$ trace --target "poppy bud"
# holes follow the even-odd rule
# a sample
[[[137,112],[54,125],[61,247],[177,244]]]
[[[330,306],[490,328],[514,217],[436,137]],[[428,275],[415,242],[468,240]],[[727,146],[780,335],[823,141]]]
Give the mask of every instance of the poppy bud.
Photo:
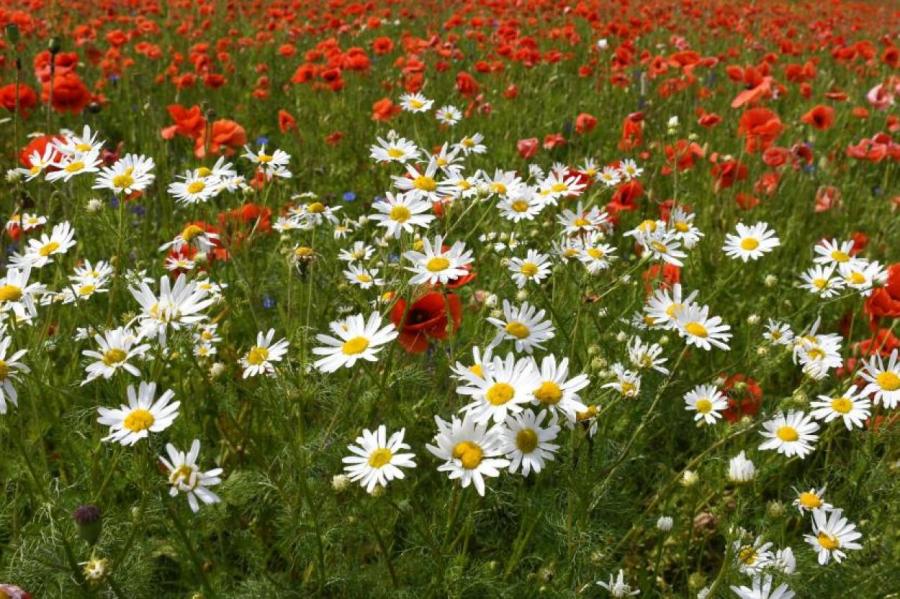
[[[48,48],[51,54],[55,55],[60,52],[61,48],[61,42],[58,37],[54,36],[55,37],[51,37],[48,43]]]
[[[98,540],[102,527],[102,517],[100,509],[94,505],[88,504],[77,507],[73,513],[73,518],[76,524],[80,536],[90,545],[94,545]]]
[[[11,23],[6,26],[6,38],[13,44],[17,44],[20,38],[20,34],[19,29],[17,25]]]

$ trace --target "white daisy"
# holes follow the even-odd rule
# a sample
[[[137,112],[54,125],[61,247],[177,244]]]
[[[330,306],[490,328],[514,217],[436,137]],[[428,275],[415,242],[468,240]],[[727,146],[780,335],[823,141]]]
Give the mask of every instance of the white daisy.
[[[761,435],[767,439],[759,447],[760,451],[774,449],[779,453],[789,457],[797,456],[803,458],[814,450],[814,444],[818,437],[816,433],[820,428],[818,424],[812,420],[810,416],[800,411],[792,411],[786,414],[780,413],[770,420],[763,423],[764,431],[760,431]]]
[[[503,423],[509,414],[521,412],[524,405],[532,401],[532,393],[539,385],[539,379],[532,360],[527,358],[517,360],[513,354],[509,353],[506,358],[494,357],[491,362],[483,365],[483,375],[481,379],[470,378],[455,389],[458,394],[471,397],[472,401],[461,409],[479,423],[487,422],[492,419],[496,423]]]
[[[8,408],[7,401],[14,406],[17,406],[18,395],[13,383],[18,377],[18,373],[29,373],[31,369],[19,361],[27,352],[27,350],[19,350],[7,357],[7,353],[12,342],[12,338],[7,336],[1,331],[2,338],[0,341],[0,414],[6,414]]]
[[[401,468],[415,468],[414,453],[400,453],[404,450],[409,450],[410,446],[404,442],[405,428],[388,436],[385,425],[380,425],[375,432],[365,429],[355,441],[356,445],[349,445],[348,449],[353,455],[342,458],[342,462],[346,465],[344,470],[353,482],[358,481],[371,495],[377,486],[386,487],[389,482],[395,479],[403,479],[405,476]]]
[[[749,260],[756,260],[780,245],[780,241],[773,230],[769,229],[767,223],[760,222],[748,227],[741,222],[736,225],[737,234],[726,234],[723,250],[729,257],[747,262]]]
[[[160,461],[169,472],[168,479],[171,486],[169,493],[173,498],[180,493],[186,493],[189,505],[194,513],[198,512],[200,501],[208,505],[222,501],[216,494],[209,490],[209,487],[215,486],[221,483],[222,468],[217,468],[204,472],[200,470],[197,464],[200,448],[200,440],[194,439],[190,449],[187,453],[178,450],[170,443],[166,445],[168,460],[160,455]]]
[[[699,385],[684,395],[685,406],[687,410],[696,412],[693,419],[698,422],[702,421],[709,425],[715,424],[722,416],[720,412],[728,408],[728,404],[726,396],[718,389],[713,385]]]
[[[723,350],[729,350],[728,342],[732,336],[730,332],[730,326],[722,323],[721,317],[708,315],[709,310],[708,306],[701,306],[697,304],[692,304],[677,312],[676,329],[688,345],[693,345],[708,351],[714,346]]]
[[[273,343],[275,329],[269,329],[267,333],[258,332],[256,343],[241,360],[244,379],[262,374],[273,375],[275,371],[274,362],[280,362],[287,352],[289,342],[283,338]]]
[[[166,390],[159,399],[155,399],[156,383],[141,382],[137,393],[133,385],[129,385],[127,389],[128,404],[116,409],[98,407],[98,423],[110,427],[110,434],[103,441],[111,440],[127,446],[133,445],[142,439],[148,437],[150,432],[157,433],[168,428],[178,415],[179,402],[169,403],[174,396],[174,391]]]
[[[98,350],[84,350],[81,354],[96,361],[86,365],[86,379],[80,384],[84,385],[99,377],[109,379],[121,369],[136,377],[141,376],[138,368],[128,362],[132,359],[142,359],[150,348],[150,344],[140,343],[141,338],[124,326],[95,335],[94,339],[98,346]]]
[[[886,409],[894,409],[900,402],[900,360],[898,360],[898,350],[894,349],[891,353],[887,363],[877,353],[864,363],[860,376],[868,383],[863,390],[863,394],[868,396],[874,394],[874,404],[882,403]]]
[[[800,513],[812,512],[817,510],[828,511],[832,510],[833,506],[824,500],[825,486],[818,489],[813,488],[807,491],[800,492],[794,489],[797,495],[792,504],[799,509]]]
[[[508,340],[514,341],[516,351],[530,354],[536,349],[544,349],[543,343],[555,337],[555,330],[550,320],[545,320],[545,310],[540,310],[526,302],[519,307],[513,306],[509,301],[504,299],[503,304],[503,319],[489,317],[487,321],[499,329],[491,345],[497,345],[503,341]]]
[[[336,337],[322,334],[317,335],[315,339],[326,346],[313,348],[313,354],[324,356],[316,361],[315,365],[319,370],[329,373],[344,367],[350,368],[360,360],[375,362],[381,347],[396,338],[398,334],[392,322],[383,326],[382,316],[377,312],[373,312],[366,321],[362,314],[351,315],[345,319],[330,323],[329,327]]]
[[[845,550],[857,550],[862,549],[862,545],[856,542],[863,535],[856,530],[856,526],[845,518],[841,509],[835,509],[829,513],[819,510],[813,512],[812,535],[804,535],[804,539],[818,552],[818,564],[825,565],[833,558],[839,564],[846,556]]]
[[[154,159],[142,155],[126,154],[123,158],[119,159],[110,167],[103,168],[94,183],[93,189],[108,189],[117,194],[127,195],[147,189],[156,177],[152,172],[155,167]]]
[[[399,193],[395,195],[390,192],[386,192],[385,197],[373,203],[372,207],[377,213],[369,216],[369,220],[377,222],[379,226],[386,227],[385,236],[399,238],[403,231],[413,233],[416,227],[427,228],[436,217],[431,213],[432,205],[428,202],[412,194]]]
[[[811,402],[811,407],[815,409],[811,413],[811,417],[828,422],[841,418],[847,429],[862,428],[865,420],[869,418],[871,403],[864,390],[852,384],[844,394],[834,397],[820,395],[816,401]]]
[[[516,257],[510,258],[508,267],[512,277],[518,288],[523,289],[529,281],[538,284],[550,275],[551,269],[551,265],[548,255],[529,249],[526,254],[525,258],[520,258]]]
[[[756,576],[752,581],[752,587],[742,586],[730,586],[731,589],[739,599],[794,599],[795,593],[789,589],[786,584],[781,584],[773,589],[773,578],[769,575]]]
[[[425,283],[430,284],[445,284],[466,274],[466,268],[473,260],[471,251],[466,250],[465,244],[461,241],[457,241],[447,250],[443,249],[443,237],[437,235],[432,243],[427,238],[422,240],[424,252],[412,251],[405,252],[403,257],[413,264],[406,269],[414,273],[409,284],[416,285]]]
[[[486,423],[479,424],[467,413],[462,420],[453,415],[451,422],[444,421],[438,416],[434,417],[439,430],[434,439],[434,445],[425,445],[433,455],[444,461],[437,469],[442,472],[448,472],[451,480],[459,479],[463,488],[473,484],[480,496],[485,494],[485,477],[496,477],[500,475],[500,469],[505,468],[509,465],[509,461],[502,457],[502,433],[497,426],[489,428]]]
[[[625,582],[623,570],[620,569],[616,578],[611,573],[608,582],[598,581],[596,584],[609,592],[612,597],[619,599],[640,594],[640,590],[632,587]]]

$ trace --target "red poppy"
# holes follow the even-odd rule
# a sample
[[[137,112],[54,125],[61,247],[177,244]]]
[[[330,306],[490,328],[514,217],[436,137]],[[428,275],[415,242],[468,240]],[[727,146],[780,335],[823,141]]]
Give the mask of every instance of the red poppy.
[[[457,295],[432,291],[424,295],[408,307],[407,302],[401,298],[394,306],[391,313],[391,319],[399,331],[398,341],[407,352],[418,353],[428,350],[430,339],[445,339],[450,332],[459,328],[462,317],[461,303]]]
[[[170,116],[175,122],[175,124],[162,130],[161,134],[164,139],[171,139],[177,134],[196,140],[203,135],[206,125],[206,120],[203,115],[200,106],[196,105],[190,108],[186,108],[178,104],[168,105],[167,110]]]
[[[22,83],[11,83],[0,88],[0,104],[10,112],[15,112],[17,107],[23,118],[27,118],[31,111],[37,104],[38,100],[36,92],[29,86]]]
[[[247,136],[244,128],[234,121],[229,119],[221,119],[211,123],[208,150],[212,155],[223,153],[230,156],[238,149],[247,143]],[[195,155],[199,158],[205,157],[207,151],[206,130],[204,129],[203,133],[195,142]]]
[[[539,151],[539,140],[536,138],[519,139],[516,146],[519,154],[523,159],[530,159]]]
[[[900,318],[900,263],[895,263],[887,267],[887,280],[885,286],[875,288],[865,302],[865,310],[874,323],[881,318]]]
[[[755,380],[742,374],[736,374],[726,378],[722,385],[722,390],[728,398],[728,407],[723,413],[723,417],[729,422],[736,422],[745,416],[754,416],[758,413],[762,403],[763,391]]]
[[[287,111],[282,109],[278,113],[278,122],[279,130],[283,133],[297,128],[297,123],[295,118]]]
[[[464,71],[460,71],[456,77],[456,88],[458,92],[464,96],[473,96],[478,93],[480,87],[479,85],[472,75]]]
[[[379,121],[385,121],[389,120],[401,112],[401,107],[393,103],[390,98],[383,98],[372,104],[372,120]]]
[[[832,107],[821,105],[817,105],[810,110],[801,117],[801,121],[812,126],[817,129],[822,130],[827,130],[833,125],[835,118],[835,112]]]
[[[578,134],[584,134],[593,130],[596,126],[598,121],[596,117],[588,113],[581,113],[576,117],[575,124],[575,129]]]
[[[66,72],[62,74],[57,73],[53,79],[52,91],[49,81],[42,86],[42,102],[51,102],[52,108],[58,112],[69,112],[73,114],[77,114],[83,111],[91,101],[91,95],[88,89],[75,72]]]
[[[767,108],[753,108],[745,111],[739,121],[738,134],[745,136],[745,149],[749,154],[767,149],[781,133],[784,128],[779,116]]]

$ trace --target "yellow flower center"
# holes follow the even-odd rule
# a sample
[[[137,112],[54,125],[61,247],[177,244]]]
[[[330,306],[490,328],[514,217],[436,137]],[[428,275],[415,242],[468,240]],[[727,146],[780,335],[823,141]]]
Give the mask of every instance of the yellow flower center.
[[[139,432],[149,428],[155,423],[155,418],[151,412],[142,408],[138,408],[129,413],[125,418],[123,424],[125,428],[133,432]]]
[[[532,277],[538,273],[539,267],[535,263],[529,262],[524,262],[520,268],[520,272],[528,277]]]
[[[115,188],[120,189],[125,189],[131,187],[135,182],[134,178],[132,177],[130,173],[132,169],[130,167],[127,171],[121,174],[117,175],[112,178],[112,183]]]
[[[876,382],[884,391],[895,391],[900,389],[900,376],[891,371],[886,371],[876,375]]]
[[[759,246],[759,241],[754,238],[749,237],[741,240],[740,245],[741,249],[748,251],[756,250]]]
[[[739,550],[738,557],[741,562],[747,565],[752,565],[756,563],[758,555],[754,547],[750,546],[744,546]]]
[[[652,232],[656,230],[657,224],[654,220],[647,219],[647,220],[642,221],[638,227],[639,230],[643,232]]]
[[[798,498],[799,503],[804,507],[811,510],[818,508],[822,505],[822,501],[815,493],[811,492],[801,492]]]
[[[785,425],[778,428],[776,432],[776,436],[781,440],[785,442],[794,442],[799,439],[799,435],[796,429],[790,426]]]
[[[664,254],[668,253],[668,247],[661,242],[657,241],[651,241],[650,245],[652,249],[659,253]]]
[[[632,383],[627,381],[623,381],[620,383],[621,391],[622,395],[626,396],[630,396],[634,394],[636,390],[636,386]]]
[[[252,365],[258,366],[266,362],[270,353],[267,348],[257,346],[253,346],[248,353],[247,362]]]
[[[849,261],[850,257],[847,253],[839,250],[833,250],[830,255],[835,262],[842,263]]]
[[[838,398],[834,398],[831,403],[831,406],[834,411],[842,414],[846,414],[850,412],[853,408],[853,404],[848,398],[844,397],[840,397]]]
[[[88,296],[94,293],[96,289],[95,285],[90,284],[86,284],[81,286],[78,290],[78,294],[81,296]]]
[[[393,220],[400,223],[404,223],[410,218],[411,214],[410,210],[406,206],[398,204],[399,205],[395,205],[391,208],[389,216]]]
[[[17,301],[21,299],[23,295],[23,290],[19,287],[8,284],[0,286],[0,302],[11,301]]]
[[[462,441],[454,446],[452,456],[456,459],[460,460],[464,468],[472,470],[478,467],[482,460],[484,455],[483,449],[476,443],[469,441]]]
[[[544,381],[533,394],[538,401],[546,405],[554,405],[558,404],[562,397],[562,391],[559,386],[559,385],[552,381]]]
[[[538,447],[538,436],[533,429],[524,428],[516,433],[516,445],[519,450],[524,453],[531,453]]]
[[[582,217],[577,217],[573,222],[574,226],[578,227],[582,227],[590,225],[590,221]]]
[[[682,233],[689,232],[690,228],[689,224],[683,221],[677,221],[674,225],[675,230]]]
[[[369,283],[373,281],[372,277],[367,274],[363,273],[356,275],[356,280],[361,283]]]
[[[263,164],[267,164],[273,160],[273,156],[272,155],[264,154],[259,154],[257,157],[258,162]]]
[[[307,212],[315,214],[323,213],[325,210],[325,206],[320,202],[312,202],[306,206]]]
[[[90,144],[81,142],[83,143],[80,143],[76,144],[75,149],[80,152],[86,152],[90,150],[91,150],[92,146]]]
[[[305,246],[300,246],[294,249],[294,255],[299,258],[307,258],[311,257],[314,253],[313,248]]]
[[[437,189],[437,185],[436,181],[431,177],[421,175],[416,177],[413,181],[413,186],[420,191],[433,192]]]
[[[379,469],[388,464],[389,464],[393,456],[391,450],[384,448],[378,448],[370,454],[368,461],[369,466]]]
[[[861,273],[856,270],[846,277],[846,279],[849,284],[858,285],[865,284],[866,280],[865,276]]]
[[[194,471],[191,467],[186,464],[183,464],[171,472],[169,476],[169,481],[171,485],[185,484],[192,487],[196,486],[197,481],[194,481],[193,485],[191,485],[190,481]]]
[[[191,194],[197,194],[201,192],[206,188],[206,184],[202,181],[196,180],[187,185],[186,190]]]
[[[204,166],[200,167],[196,170],[198,176],[203,177],[207,177],[212,174],[212,170],[207,167]]]
[[[425,104],[421,101],[416,99],[411,99],[409,102],[410,107],[414,109],[418,109],[422,108]]]
[[[596,260],[600,260],[604,258],[605,254],[603,250],[599,248],[592,247],[586,250],[587,254],[592,258]]]
[[[821,547],[827,550],[831,551],[840,548],[840,542],[838,538],[830,535],[824,532],[820,532],[817,536],[817,540]]]
[[[498,406],[503,405],[510,401],[515,396],[515,390],[510,384],[499,382],[492,385],[486,392],[486,398],[491,405]]]
[[[80,161],[74,161],[65,166],[64,171],[71,173],[75,173],[84,170],[85,166],[84,162]]]
[[[501,182],[494,182],[491,186],[492,191],[497,194],[506,194],[507,188],[505,184]]]
[[[104,353],[102,357],[102,361],[105,365],[110,366],[124,362],[127,358],[127,354],[124,350],[117,348],[111,348]]]
[[[825,357],[825,352],[821,348],[815,347],[807,352],[808,357],[813,360],[820,360]]]
[[[51,241],[44,245],[38,250],[38,254],[43,257],[47,257],[58,249],[59,249],[60,245],[57,241]]]
[[[586,421],[598,415],[599,409],[597,405],[590,405],[585,411],[576,413],[576,421]]]
[[[395,147],[390,147],[387,151],[388,156],[395,159],[404,156],[404,152],[400,149]]]
[[[467,370],[476,376],[480,378],[484,378],[483,368],[481,364],[474,364]]]
[[[431,272],[439,272],[444,270],[448,268],[450,264],[449,260],[445,258],[440,256],[430,258],[426,264],[427,271],[428,270]]]
[[[705,398],[701,398],[696,401],[695,406],[696,410],[700,413],[704,414],[708,414],[712,410],[713,404],[709,399]]]
[[[527,211],[529,207],[529,203],[527,201],[519,199],[512,202],[510,207],[516,212],[522,213]]]
[[[514,337],[518,339],[522,339],[527,338],[530,334],[530,330],[527,326],[520,322],[516,321],[512,321],[505,326],[505,331]]]
[[[822,278],[814,278],[811,282],[814,287],[820,290],[825,289],[828,284],[828,279]]]
[[[8,378],[10,369],[6,362],[4,360],[0,360],[0,380],[5,380]]]
[[[359,336],[346,341],[342,346],[342,352],[346,355],[355,355],[363,352],[369,347],[369,339]]]
[[[551,186],[551,190],[556,193],[568,191],[568,186],[563,182],[557,182]]]
[[[687,332],[693,336],[703,338],[707,337],[709,333],[705,326],[698,322],[694,321],[686,324],[684,327]]]
[[[204,232],[200,226],[194,224],[190,224],[184,228],[180,235],[183,241],[188,242]]]

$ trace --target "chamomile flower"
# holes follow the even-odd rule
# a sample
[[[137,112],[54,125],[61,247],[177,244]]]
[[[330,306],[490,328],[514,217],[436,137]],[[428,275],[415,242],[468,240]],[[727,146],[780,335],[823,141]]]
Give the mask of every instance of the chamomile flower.
[[[814,262],[818,264],[827,265],[837,268],[845,264],[849,264],[857,260],[852,256],[854,245],[852,240],[838,242],[835,238],[830,240],[823,240],[814,246]]]
[[[493,194],[497,196],[501,199],[515,194],[524,184],[522,180],[515,171],[505,171],[500,169],[496,169],[492,178],[483,172],[483,182],[486,194]]]
[[[618,169],[620,174],[624,180],[631,180],[640,177],[643,173],[643,169],[639,167],[633,159],[625,159],[621,161]]]
[[[532,221],[542,211],[545,205],[540,197],[536,195],[534,188],[527,185],[522,185],[515,188],[501,198],[497,205],[499,211],[502,217],[512,222],[520,222],[524,220]]]
[[[399,238],[403,232],[413,233],[415,227],[427,228],[436,217],[431,213],[432,205],[428,202],[412,194],[399,193],[395,195],[388,191],[384,198],[374,202],[372,206],[377,213],[369,216],[370,220],[377,222],[379,226],[386,227],[385,235],[390,237]]]
[[[438,471],[447,472],[451,480],[459,480],[463,488],[474,485],[479,495],[483,496],[485,492],[485,477],[498,477],[501,469],[506,468],[510,462],[502,457],[503,453],[502,433],[498,426],[489,427],[487,423],[478,423],[467,413],[462,420],[454,415],[449,423],[443,420],[438,416],[434,417],[439,430],[434,439],[434,444],[426,444],[427,450],[444,462],[438,467]]]
[[[75,232],[69,222],[63,222],[54,226],[50,234],[43,233],[39,239],[30,239],[23,255],[16,254],[12,256],[11,265],[18,267],[29,265],[33,268],[41,268],[53,262],[54,257],[66,254],[76,243],[74,236]]]
[[[829,370],[842,366],[842,360],[840,354],[842,339],[838,334],[816,334],[820,322],[818,318],[807,334],[796,336],[793,343],[793,359],[795,363],[801,364],[804,373],[816,380],[820,380],[827,376]]]
[[[255,165],[257,169],[261,171],[269,178],[274,177],[289,178],[293,175],[286,168],[290,161],[290,155],[282,150],[276,148],[272,153],[267,153],[265,143],[257,151],[253,151],[249,145],[244,146],[245,153],[242,155]]]
[[[680,267],[683,266],[682,259],[686,257],[686,253],[681,250],[681,242],[679,236],[671,230],[661,228],[657,228],[654,232],[648,234],[639,239],[651,258],[657,260]]]
[[[717,316],[710,317],[708,313],[709,307],[692,304],[677,312],[676,331],[684,338],[687,345],[692,345],[708,351],[714,346],[725,351],[729,350],[728,342],[732,336],[729,325],[723,324],[721,318]]]
[[[756,469],[754,463],[746,457],[745,453],[743,450],[737,455],[730,459],[727,476],[730,481],[736,483],[744,483],[752,481],[756,475]]]
[[[350,263],[359,262],[364,262],[369,260],[375,252],[375,248],[367,244],[363,241],[356,241],[348,248],[342,248],[338,254],[338,259],[342,261]]]
[[[794,336],[793,332],[788,324],[769,319],[766,328],[766,332],[762,335],[768,341],[776,345],[791,346]]]
[[[677,283],[671,287],[671,292],[666,288],[657,289],[648,300],[644,310],[652,326],[669,330],[677,328],[678,316],[688,307],[693,306],[695,298],[699,294],[696,290],[684,297],[681,284]]]
[[[171,250],[178,253],[183,247],[190,246],[195,248],[200,252],[207,252],[215,248],[219,238],[218,234],[204,229],[202,221],[201,223],[190,223],[184,227],[184,229],[170,241],[160,246],[157,251]]]
[[[520,412],[524,405],[532,401],[532,391],[539,386],[538,375],[530,358],[518,359],[510,352],[505,358],[495,357],[483,366],[483,376],[479,379],[471,378],[455,389],[458,394],[472,398],[471,402],[460,409],[470,416],[475,422],[482,423],[492,420],[496,423],[503,423],[508,415]]]
[[[179,451],[170,443],[166,445],[167,458],[160,456],[160,461],[169,472],[168,479],[170,486],[169,495],[174,497],[181,493],[186,494],[190,508],[195,513],[199,511],[200,502],[209,505],[221,502],[220,498],[213,492],[208,489],[221,483],[222,468],[216,468],[204,472],[199,469],[197,464],[200,448],[200,440],[194,439],[188,452]]]
[[[405,475],[401,468],[415,468],[414,453],[402,453],[412,448],[404,442],[405,429],[395,432],[388,437],[385,425],[380,425],[375,432],[365,429],[355,441],[356,445],[349,445],[348,449],[353,455],[342,458],[342,462],[346,465],[344,470],[353,482],[359,481],[370,495],[377,486],[386,487],[389,482],[395,479],[403,479]]]
[[[528,282],[538,284],[550,275],[551,264],[548,255],[529,249],[526,254],[525,258],[520,258],[516,257],[510,258],[508,267],[512,277],[518,288],[523,289]]]
[[[31,264],[26,264],[21,268],[9,267],[0,281],[0,312],[29,313],[36,314],[35,299],[45,292],[44,286],[39,283],[29,283],[31,271]]]
[[[123,158],[119,159],[110,167],[106,167],[101,170],[94,183],[93,189],[107,189],[116,194],[128,196],[133,193],[146,190],[154,180],[155,176],[152,171],[155,167],[154,159],[142,155],[126,154]]]
[[[403,110],[414,113],[426,112],[431,109],[434,101],[419,93],[408,93],[402,95],[400,98],[400,105]]]
[[[684,395],[685,406],[687,410],[696,412],[693,419],[698,422],[702,421],[709,425],[715,424],[718,419],[722,419],[721,411],[727,409],[728,403],[726,396],[718,389],[712,385],[699,385]]]
[[[704,235],[694,224],[695,214],[689,213],[679,206],[676,206],[671,213],[668,224],[670,229],[676,233],[684,248],[692,250]]]
[[[540,406],[549,409],[566,418],[570,422],[575,422],[578,413],[586,412],[588,408],[581,400],[577,393],[589,385],[589,380],[586,374],[579,374],[569,379],[568,369],[569,363],[568,358],[564,358],[557,363],[556,356],[548,355],[542,359],[538,375],[539,383],[532,392],[534,402]]]
[[[811,411],[811,416],[816,419],[828,422],[841,418],[847,429],[863,428],[865,420],[869,418],[871,403],[863,389],[852,384],[849,389],[841,395],[834,397],[820,395],[816,401],[811,402],[811,408],[817,408]]]
[[[127,387],[128,404],[115,409],[98,407],[98,423],[110,427],[110,434],[102,440],[113,441],[128,446],[133,445],[151,433],[158,433],[168,428],[178,415],[179,402],[169,403],[174,396],[174,391],[167,390],[157,400],[156,395],[156,383],[141,382],[138,391],[132,384]]]
[[[161,344],[165,345],[168,329],[179,330],[185,326],[196,324],[207,317],[201,313],[215,301],[208,297],[208,292],[193,281],[188,281],[184,274],[180,274],[172,286],[169,276],[160,277],[159,295],[155,294],[144,280],[138,286],[129,288],[130,293],[141,306],[142,312],[138,318],[142,337],[157,336]]]
[[[513,340],[516,351],[530,354],[536,349],[543,349],[543,343],[555,336],[555,330],[550,321],[544,319],[546,314],[545,310],[540,310],[526,302],[519,307],[513,306],[509,301],[504,299],[503,304],[503,319],[492,317],[487,318],[488,322],[499,330],[491,345],[496,345],[505,340]]]
[[[639,374],[627,369],[621,363],[616,363],[612,365],[612,370],[616,380],[612,382],[602,385],[603,388],[612,388],[625,398],[635,398],[640,394],[641,378]]]
[[[593,233],[589,237],[577,239],[571,247],[577,252],[576,256],[580,262],[584,265],[589,274],[595,275],[609,268],[611,263],[615,258],[616,248],[603,242],[604,237],[598,233]]]
[[[547,461],[553,461],[555,452],[560,447],[553,443],[560,430],[555,418],[550,418],[546,425],[543,424],[548,411],[542,410],[537,416],[532,410],[524,410],[518,414],[510,415],[506,419],[502,437],[503,443],[503,451],[510,462],[509,471],[514,474],[521,469],[522,476],[527,477],[532,470],[537,474],[541,471]]]
[[[758,573],[771,562],[774,554],[770,550],[773,544],[770,542],[764,542],[761,537],[757,537],[752,543],[746,544],[739,540],[735,541],[732,545],[738,567],[741,573],[753,575]]]
[[[329,326],[335,337],[323,334],[317,334],[316,339],[325,346],[313,348],[313,353],[322,357],[315,362],[315,366],[320,370],[327,373],[334,372],[343,367],[351,368],[358,360],[373,362],[377,361],[377,355],[383,346],[397,337],[397,330],[391,322],[383,326],[382,316],[377,312],[372,312],[367,321],[362,314],[352,315],[345,319],[332,322]]]
[[[611,597],[619,599],[640,594],[640,590],[632,587],[625,582],[623,570],[620,569],[616,578],[611,573],[607,582],[597,581],[596,584],[608,591]]]
[[[453,126],[460,122],[463,116],[461,111],[453,105],[446,105],[436,110],[435,115],[436,119],[443,125],[449,126]]]
[[[400,137],[390,137],[389,135],[388,139],[377,137],[377,143],[370,147],[370,157],[377,162],[383,163],[390,162],[405,163],[419,158],[421,151],[413,141]]]
[[[788,457],[798,456],[803,459],[814,450],[814,444],[818,438],[817,432],[820,427],[809,415],[799,411],[792,411],[786,414],[782,413],[763,423],[763,430],[759,432],[766,440],[759,446],[760,450],[774,450]]]
[[[489,345],[483,350],[477,346],[473,346],[472,351],[473,360],[470,366],[458,361],[451,369],[454,373],[455,378],[458,380],[471,383],[483,380],[485,368],[489,367],[493,358],[493,352],[494,346]]]
[[[133,376],[140,377],[140,370],[129,361],[143,359],[146,353],[150,349],[150,345],[145,343],[129,329],[124,326],[95,335],[94,339],[98,346],[98,350],[83,350],[82,355],[94,360],[85,367],[86,379],[80,384],[84,385],[97,378],[111,379],[119,370],[123,370]]]
[[[575,211],[564,209],[561,214],[557,216],[557,220],[563,227],[566,234],[570,236],[583,233],[588,233],[602,227],[608,220],[606,213],[595,206],[585,210],[579,201]]]
[[[457,241],[448,250],[443,248],[443,238],[439,235],[435,237],[433,243],[427,239],[423,239],[423,252],[413,251],[404,252],[404,257],[413,265],[406,268],[415,274],[410,280],[411,285],[426,284],[445,284],[466,274],[466,268],[472,261],[472,253],[466,249],[465,244],[461,241]]]
[[[887,273],[882,265],[875,261],[872,262],[860,260],[850,262],[839,265],[839,272],[845,286],[859,292],[862,296],[866,297],[870,295],[875,284],[883,284],[886,279]]]
[[[825,486],[818,489],[813,488],[806,491],[799,492],[795,487],[796,497],[793,502],[793,504],[801,514],[808,512],[813,512],[818,510],[829,511],[833,509],[833,506],[824,500]]]
[[[17,380],[19,373],[29,373],[31,369],[19,360],[26,355],[27,350],[18,350],[7,356],[10,346],[12,342],[12,338],[7,336],[1,331],[2,339],[0,339],[0,414],[7,414],[8,402],[17,407],[18,394],[13,383]]]
[[[199,170],[187,171],[175,181],[169,184],[167,188],[168,193],[175,198],[178,203],[187,205],[191,205],[206,202],[215,195],[215,189],[218,179],[209,175],[203,175]]]
[[[640,370],[652,369],[664,375],[669,375],[669,370],[662,365],[668,362],[666,358],[660,357],[664,349],[657,343],[644,343],[638,336],[632,338],[627,347],[628,351],[629,360],[633,366]]]
[[[446,180],[437,180],[436,177],[439,166],[436,160],[432,158],[422,171],[409,163],[405,165],[407,172],[406,176],[393,176],[394,187],[415,198],[433,203],[438,202],[444,197],[452,195],[451,184]]]
[[[598,175],[598,180],[608,187],[613,187],[619,184],[622,178],[619,170],[611,166],[607,166],[602,169]]]
[[[894,409],[900,402],[900,360],[898,360],[898,350],[894,349],[891,353],[886,364],[880,355],[875,355],[865,362],[860,375],[867,383],[862,393],[867,396],[874,394],[874,404],[881,404],[888,409]]]
[[[275,333],[275,329],[269,329],[267,333],[258,332],[256,343],[241,359],[244,379],[262,374],[271,375],[276,371],[273,364],[281,361],[287,352],[289,342],[283,338],[273,343]]]
[[[555,206],[560,199],[578,196],[582,194],[586,188],[586,184],[580,182],[579,178],[575,176],[571,176],[565,173],[551,172],[546,179],[540,182],[538,194],[543,198],[545,203],[549,205]],[[605,220],[605,213],[602,218]]]
[[[487,147],[482,142],[484,138],[482,134],[476,133],[472,135],[463,137],[455,146],[462,151],[465,156],[469,156],[471,154],[482,154],[487,151]]]
[[[844,286],[844,282],[842,278],[834,276],[835,267],[832,265],[827,265],[819,264],[808,269],[800,275],[801,281],[800,288],[804,289],[824,299],[836,296]]]
[[[768,223],[760,222],[750,226],[740,223],[736,224],[736,234],[726,234],[723,250],[729,257],[747,262],[749,260],[756,260],[780,245],[780,241],[776,236],[774,231],[768,228]]]
[[[353,285],[357,286],[363,289],[369,289],[375,286],[380,286],[384,284],[384,280],[378,277],[378,269],[368,269],[359,265],[351,264],[343,273],[345,278]]]
[[[45,179],[50,182],[60,180],[67,182],[74,177],[85,174],[97,172],[102,162],[99,155],[99,150],[92,150],[83,154],[67,154],[60,156],[52,165],[57,169],[47,173]]]
[[[845,550],[857,550],[862,549],[862,545],[856,542],[863,535],[856,530],[856,526],[845,518],[841,509],[835,509],[829,512],[818,510],[813,512],[812,535],[804,535],[804,539],[818,552],[818,563],[825,566],[832,559],[839,563],[846,557]]]
[[[730,586],[731,590],[734,592],[738,599],[794,599],[795,593],[785,584],[781,584],[773,588],[773,578],[769,575],[763,575],[753,578],[751,587],[743,586]]]

